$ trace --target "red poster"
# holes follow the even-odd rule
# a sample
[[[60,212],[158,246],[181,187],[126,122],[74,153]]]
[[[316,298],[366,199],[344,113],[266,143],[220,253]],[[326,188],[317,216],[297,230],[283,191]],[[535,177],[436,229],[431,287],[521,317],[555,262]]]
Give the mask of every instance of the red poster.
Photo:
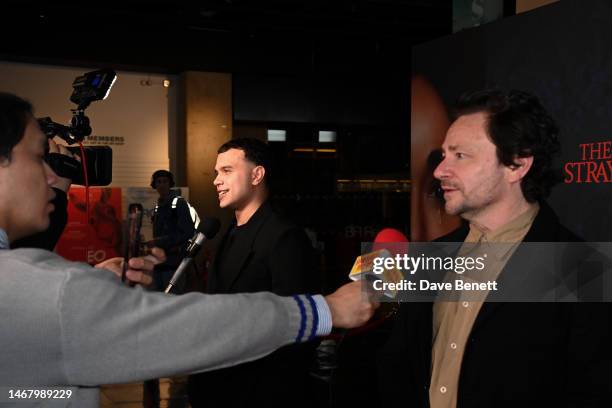
[[[89,209],[85,199],[85,188],[73,187],[68,191],[68,223],[56,247],[56,252],[68,259],[95,264],[112,257],[121,256],[122,237],[121,188],[93,187],[89,189]]]

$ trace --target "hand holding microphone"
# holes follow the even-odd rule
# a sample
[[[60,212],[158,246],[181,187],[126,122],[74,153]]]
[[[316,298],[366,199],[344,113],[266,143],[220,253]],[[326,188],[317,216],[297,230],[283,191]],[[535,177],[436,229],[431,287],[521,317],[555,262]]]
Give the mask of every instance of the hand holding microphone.
[[[396,229],[386,228],[379,232],[374,241],[372,251],[357,258],[349,276],[354,282],[344,285],[326,298],[332,314],[333,326],[337,328],[356,329],[342,334],[342,337],[362,332],[377,326],[393,313],[394,309],[385,311],[370,323],[364,326],[374,315],[380,304],[375,298],[376,294],[372,292],[369,285],[364,287],[364,280],[369,280],[369,276],[373,276],[373,258],[382,254],[389,256],[406,252],[408,240],[404,234]],[[389,308],[393,303],[385,303],[386,307],[381,307],[380,310]]]
[[[402,272],[395,268],[381,268],[380,261],[386,259],[405,255],[408,251],[408,240],[406,236],[398,230],[390,228],[385,228],[378,233],[372,245],[372,251],[361,255],[356,260],[349,274],[349,278],[355,281],[364,280],[372,282],[377,280],[381,280],[385,282],[399,282],[403,277]],[[391,298],[396,296],[395,292],[385,291],[385,295]],[[376,261],[379,261],[378,266]]]
[[[368,296],[364,294],[361,282],[352,282],[342,286],[333,293],[325,297],[325,299],[330,309],[332,317],[332,323],[334,327],[348,329],[359,327],[366,323],[372,316],[375,310],[379,307],[379,303]]]
[[[121,278],[125,270],[125,277],[128,282],[146,287],[152,284],[153,280],[151,275],[155,266],[156,265],[164,262],[166,259],[165,253],[163,249],[156,247],[152,248],[149,255],[131,258],[127,264],[127,268],[124,268],[124,257],[114,257],[95,265],[96,268],[106,269],[114,273]]]
[[[379,232],[375,239],[372,252],[358,257],[349,277],[356,281],[344,285],[335,292],[325,297],[332,315],[332,322],[334,327],[347,329],[358,328],[370,320],[380,305],[371,291],[360,281],[371,271],[372,257],[381,253],[394,254],[405,251],[408,240],[405,235],[396,229],[386,228]]]

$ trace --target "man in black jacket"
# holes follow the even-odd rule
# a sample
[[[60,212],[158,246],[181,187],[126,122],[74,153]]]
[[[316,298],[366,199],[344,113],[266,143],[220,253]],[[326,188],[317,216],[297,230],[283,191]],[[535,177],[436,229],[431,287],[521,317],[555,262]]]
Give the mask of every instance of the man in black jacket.
[[[315,293],[320,290],[318,273],[314,267],[312,246],[304,230],[285,220],[273,211],[267,200],[270,171],[271,154],[267,145],[259,140],[246,138],[231,140],[219,148],[215,169],[216,175],[214,182],[217,189],[220,207],[234,210],[235,219],[222,239],[209,274],[208,292],[212,294],[268,291],[281,295],[291,295],[299,293]],[[312,364],[315,344],[310,344],[285,347],[267,357],[245,364],[213,372],[191,376],[189,383],[189,395],[191,404],[194,408],[205,406],[241,407],[246,406],[265,406],[272,407],[304,404],[309,397],[308,386],[309,381],[308,372]]]
[[[607,303],[559,303],[445,302],[438,301],[431,303],[403,303],[394,330],[387,344],[380,352],[381,392],[388,406],[447,408],[462,407],[600,407],[609,405],[611,388],[609,332],[611,314]],[[544,202],[555,180],[552,168],[552,154],[559,150],[558,130],[554,122],[535,97],[523,92],[490,90],[466,94],[460,99],[455,111],[455,120],[449,129],[442,147],[443,158],[433,174],[441,183],[447,213],[461,216],[467,223],[438,241],[473,243],[481,246],[503,242],[573,242],[579,239],[560,224],[552,209]],[[497,264],[498,281],[512,279],[511,274],[520,273],[519,263],[525,264],[528,244],[518,246],[508,258]],[[528,271],[524,285],[526,292],[539,271]]]

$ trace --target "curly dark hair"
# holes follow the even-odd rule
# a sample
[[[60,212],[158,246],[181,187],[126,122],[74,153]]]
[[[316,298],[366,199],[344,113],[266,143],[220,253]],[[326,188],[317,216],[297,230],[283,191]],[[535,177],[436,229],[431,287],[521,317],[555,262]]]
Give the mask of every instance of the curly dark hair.
[[[521,182],[521,188],[525,199],[529,202],[540,202],[548,196],[552,188],[559,180],[558,172],[553,167],[553,157],[560,151],[559,132],[558,126],[536,97],[524,91],[514,90],[507,92],[495,88],[462,94],[451,113],[454,119],[470,113],[484,112],[488,114],[487,132],[490,139],[495,145],[499,162],[506,166],[516,166],[515,158],[521,158],[533,156],[533,163],[530,169]]]
[[[32,105],[28,102],[12,94],[8,93],[0,92],[0,161],[10,160],[13,148],[21,141],[24,136],[28,121],[32,114]]]

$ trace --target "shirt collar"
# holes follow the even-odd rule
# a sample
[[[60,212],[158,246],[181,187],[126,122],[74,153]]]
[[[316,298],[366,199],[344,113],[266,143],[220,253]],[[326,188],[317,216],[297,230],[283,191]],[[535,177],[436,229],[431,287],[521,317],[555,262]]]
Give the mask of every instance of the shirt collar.
[[[516,244],[522,241],[529,230],[540,208],[539,203],[532,203],[527,210],[499,228],[494,231],[488,231],[470,222],[470,230],[468,235],[465,240],[466,243],[478,243],[487,245],[488,249],[494,253],[498,259],[503,259],[515,245],[499,245],[502,244]],[[496,245],[488,245],[490,244],[498,244]]]
[[[10,244],[8,239],[8,235],[6,233],[3,229],[0,229],[0,249],[10,249]]]

